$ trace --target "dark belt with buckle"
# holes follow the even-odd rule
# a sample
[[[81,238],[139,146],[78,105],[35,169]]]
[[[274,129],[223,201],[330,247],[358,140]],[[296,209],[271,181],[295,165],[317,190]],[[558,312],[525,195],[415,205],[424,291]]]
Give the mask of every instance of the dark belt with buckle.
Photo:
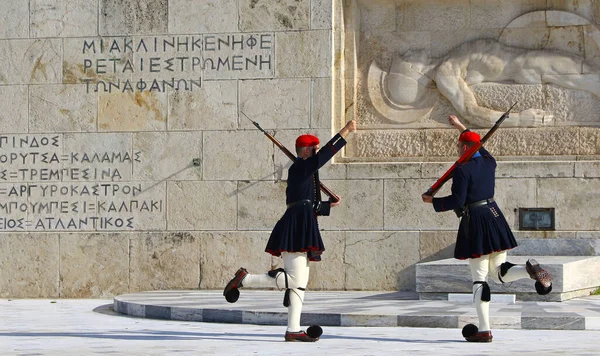
[[[490,198],[488,199],[482,200],[468,204],[465,206],[468,208],[474,208],[490,204],[490,203],[494,202],[494,198]]]
[[[296,206],[301,205],[307,204],[307,203],[312,205],[312,201],[309,199],[304,199],[297,201],[287,204],[287,209],[289,209]]]

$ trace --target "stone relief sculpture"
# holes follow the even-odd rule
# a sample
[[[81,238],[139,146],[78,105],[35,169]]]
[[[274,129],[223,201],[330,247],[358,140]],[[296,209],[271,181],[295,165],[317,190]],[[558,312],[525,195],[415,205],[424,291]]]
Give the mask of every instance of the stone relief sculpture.
[[[505,84],[552,84],[568,89],[588,91],[600,98],[600,70],[585,63],[583,58],[558,51],[542,50],[531,50],[508,46],[491,39],[482,39],[465,43],[452,50],[445,56],[436,60],[431,60],[424,51],[410,52],[393,60],[388,73],[381,70],[375,62],[371,63],[368,74],[368,89],[370,98],[375,108],[383,115],[389,117],[391,111],[400,111],[410,109],[410,113],[397,112],[393,118],[395,122],[406,123],[418,120],[430,111],[438,99],[440,94],[449,100],[459,114],[473,125],[481,127],[490,127],[503,112],[479,106],[470,86],[481,83],[490,82]],[[504,126],[523,127],[532,127],[546,125],[551,122],[553,115],[538,108],[529,108],[511,114],[511,120],[506,122]]]

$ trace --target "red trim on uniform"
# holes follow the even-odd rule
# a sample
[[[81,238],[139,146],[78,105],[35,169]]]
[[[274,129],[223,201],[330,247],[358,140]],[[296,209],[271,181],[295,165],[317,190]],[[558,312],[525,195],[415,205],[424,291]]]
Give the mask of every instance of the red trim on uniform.
[[[327,147],[328,145],[332,150],[334,153],[334,154],[338,152],[338,149],[330,143],[327,143]]]
[[[479,254],[474,254],[470,257],[466,258],[457,258],[455,259],[464,260],[478,258],[479,258],[485,255]],[[507,248],[505,249],[499,250],[495,250],[490,253],[496,252],[500,252],[510,250],[514,248]]]
[[[275,256],[280,256],[281,254],[281,252],[291,252],[289,253],[300,252],[319,251],[320,251],[319,247],[313,246],[309,246],[308,248],[304,248],[297,251],[284,250],[280,250],[274,251],[275,250],[266,249],[265,252],[269,253]]]

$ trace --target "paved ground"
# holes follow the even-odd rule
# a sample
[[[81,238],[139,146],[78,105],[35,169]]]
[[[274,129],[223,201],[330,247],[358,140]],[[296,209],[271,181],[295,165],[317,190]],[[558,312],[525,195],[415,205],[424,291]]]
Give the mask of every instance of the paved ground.
[[[0,300],[0,355],[78,355],[308,355],[449,355],[521,355],[525,354],[546,355],[600,355],[600,330],[526,330],[500,329],[494,330],[494,342],[487,344],[474,344],[463,341],[458,328],[354,327],[324,327],[325,332],[321,340],[313,344],[283,342],[284,326],[264,326],[249,324],[227,324],[149,319],[118,315],[111,310],[113,300],[77,300],[60,299],[56,300]],[[592,308],[597,305],[598,299],[592,298],[585,302]]]
[[[342,326],[391,326],[416,327],[460,328],[469,323],[476,323],[477,319],[471,296],[466,294],[463,302],[417,300],[416,293],[386,292],[308,292],[303,312],[303,325]],[[282,306],[283,293],[279,291],[249,290],[242,289],[240,299],[234,304],[226,303],[221,291],[192,290],[188,291],[157,291],[122,295],[115,298],[115,310],[129,315],[174,320],[222,322],[242,324],[285,325],[287,321],[287,309]],[[490,307],[492,329],[541,329],[600,330],[600,297],[590,297],[573,299],[563,302],[495,302],[495,298],[505,296],[501,294],[492,294],[492,302]]]

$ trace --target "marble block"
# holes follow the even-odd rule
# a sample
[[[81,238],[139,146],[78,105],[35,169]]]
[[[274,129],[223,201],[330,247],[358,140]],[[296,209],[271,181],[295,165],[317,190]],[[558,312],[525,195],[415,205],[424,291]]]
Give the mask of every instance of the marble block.
[[[527,256],[536,255],[550,255],[573,256],[600,256],[600,240],[596,239],[571,239],[562,237],[564,238],[547,239],[527,238],[517,239],[519,246],[513,250],[511,250],[511,255]]]
[[[516,296],[513,294],[493,294],[492,293],[490,303],[510,304],[514,304],[516,301]],[[473,303],[473,297],[472,293],[448,293],[448,301],[452,302]]]
[[[600,285],[600,276],[596,273],[589,273],[589,271],[597,271],[600,267],[600,257],[592,256],[530,256],[538,261],[542,267],[552,275],[553,281],[553,289],[547,296],[540,296],[535,293],[534,281],[530,279],[524,279],[504,284],[489,283],[492,293],[515,293],[518,300],[525,300],[560,301],[587,294],[592,289]],[[455,293],[472,293],[472,280],[467,260],[446,259],[430,262],[416,264],[416,290],[419,294],[421,299],[431,299],[430,295],[435,295]],[[508,256],[507,261],[520,265],[524,264],[528,258],[524,256]]]

